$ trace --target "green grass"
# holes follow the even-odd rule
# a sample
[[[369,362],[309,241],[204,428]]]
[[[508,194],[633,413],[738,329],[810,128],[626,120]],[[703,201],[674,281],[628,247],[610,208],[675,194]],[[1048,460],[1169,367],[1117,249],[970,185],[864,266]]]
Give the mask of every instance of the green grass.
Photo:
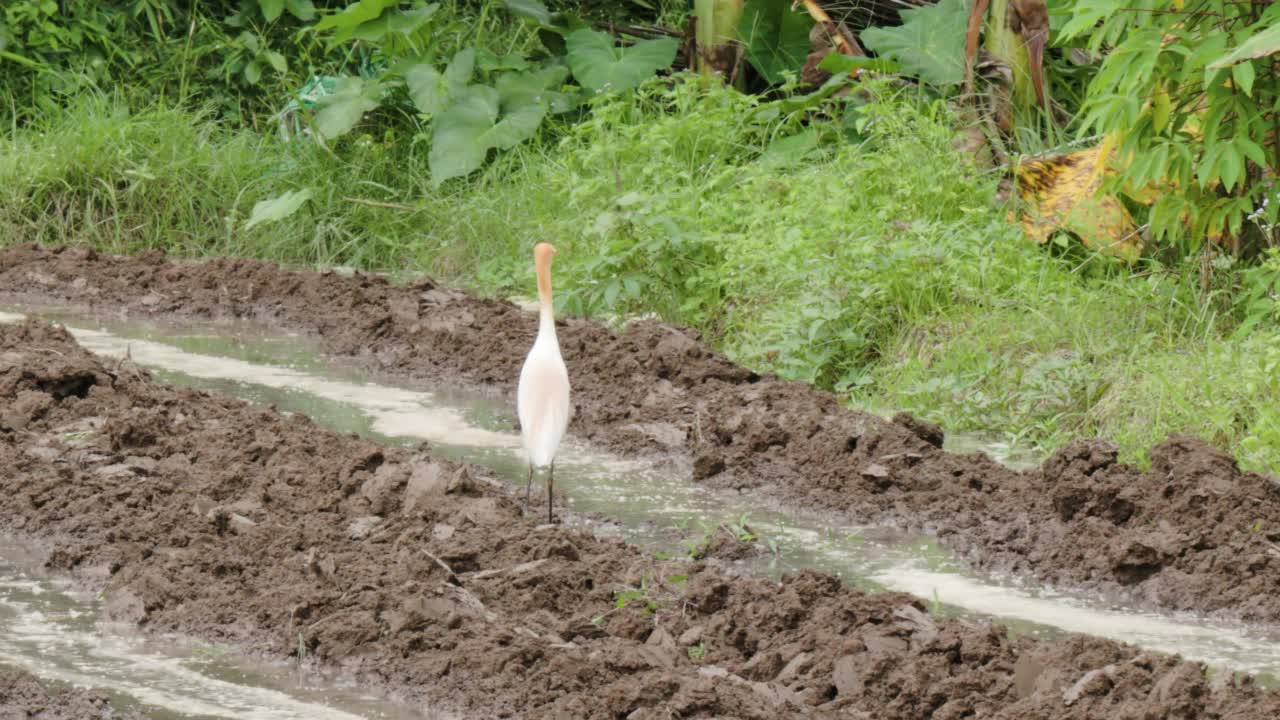
[[[992,431],[1049,450],[1077,437],[1111,437],[1131,460],[1171,432],[1189,432],[1237,452],[1250,467],[1280,469],[1280,331],[1270,321],[1233,340],[1237,319],[1221,291],[1203,299],[1195,269],[1147,264],[1134,271],[1070,253],[1062,258],[1026,243],[994,198],[998,178],[979,172],[951,149],[951,118],[942,106],[878,86],[848,113],[806,126],[797,112],[691,80],[654,82],[628,97],[599,97],[581,122],[550,128],[541,140],[504,153],[471,178],[432,189],[426,167],[427,148],[410,124],[375,118],[329,151],[220,125],[211,115],[156,106],[132,111],[108,96],[86,98],[74,109],[0,140],[0,242],[86,243],[116,253],[157,247],[182,256],[244,255],[297,264],[424,272],[487,294],[532,293],[529,248],[542,239],[558,244],[557,287],[565,311],[599,316],[650,312],[698,328],[740,363],[834,389],[861,407],[908,410],[955,430]],[[304,188],[313,198],[291,217],[246,231],[243,225],[256,202]],[[1236,277],[1225,269],[1216,288],[1227,288]]]
[[[504,0],[437,0],[429,25],[407,38],[398,34],[334,44],[332,32],[312,30],[318,20],[300,21],[289,11],[267,22],[260,3],[223,0],[199,3],[129,2],[10,0],[0,6],[0,38],[6,55],[0,75],[0,125],[8,127],[37,123],[97,88],[113,88],[139,102],[163,101],[180,106],[202,105],[221,118],[263,131],[270,125],[270,120],[312,76],[339,76],[379,72],[375,68],[395,65],[407,56],[439,61],[468,46],[500,56],[513,53],[529,56],[544,51],[535,26],[512,15]],[[590,21],[612,19],[627,25],[630,13],[673,27],[681,27],[689,9],[682,0],[659,0],[638,4],[569,0],[548,4]],[[320,17],[353,4],[340,0],[314,2]],[[277,53],[285,62],[277,67],[264,53]],[[260,72],[248,76],[244,70],[253,61]]]
[[[1097,288],[1036,304],[988,310],[970,309],[954,312],[906,332],[873,372],[877,384],[864,400],[873,404],[889,403],[951,428],[1010,434],[1025,442],[1052,449],[1078,437],[1104,437],[1118,442],[1130,459],[1145,460],[1145,449],[1174,433],[1188,433],[1237,452],[1249,467],[1278,470],[1274,438],[1280,387],[1264,358],[1280,350],[1280,334],[1270,327],[1237,341],[1166,326],[1167,312],[1152,308],[1168,299],[1156,293],[1144,309],[1134,288]]]
[[[430,193],[425,153],[407,149],[394,138],[353,137],[346,151],[357,160],[345,161],[303,140],[289,144],[248,131],[227,130],[206,115],[165,108],[131,112],[108,98],[96,98],[39,129],[17,133],[0,145],[0,232],[9,242],[86,243],[119,254],[157,247],[182,256],[245,255],[291,263],[384,268],[419,267],[456,278],[446,251],[453,238],[488,231],[488,223],[502,223],[501,216],[486,218],[478,207],[461,217],[451,212],[456,203],[450,195],[432,195],[429,202],[416,201]],[[244,223],[256,202],[303,187],[314,191],[314,199],[285,221],[245,232]],[[416,204],[408,211],[369,204]]]

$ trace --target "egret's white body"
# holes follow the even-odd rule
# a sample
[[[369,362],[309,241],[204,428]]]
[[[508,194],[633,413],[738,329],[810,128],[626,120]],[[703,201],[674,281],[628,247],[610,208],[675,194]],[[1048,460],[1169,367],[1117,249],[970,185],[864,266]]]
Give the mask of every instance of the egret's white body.
[[[521,428],[522,440],[530,463],[529,482],[531,488],[534,467],[548,468],[548,519],[552,519],[553,466],[555,456],[570,419],[570,387],[567,370],[561,354],[555,329],[550,273],[551,259],[557,250],[547,243],[539,243],[534,250],[539,296],[539,326],[537,336],[521,370],[517,394],[517,413]]]

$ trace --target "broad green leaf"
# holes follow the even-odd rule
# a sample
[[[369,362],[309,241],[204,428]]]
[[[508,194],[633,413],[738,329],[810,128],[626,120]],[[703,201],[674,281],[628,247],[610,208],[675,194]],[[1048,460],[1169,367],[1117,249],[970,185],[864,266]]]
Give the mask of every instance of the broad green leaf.
[[[312,192],[309,188],[298,191],[289,191],[277,197],[257,202],[252,209],[250,216],[244,226],[244,230],[249,230],[260,224],[285,219],[297,211],[306,201],[312,197]]]
[[[1280,24],[1274,24],[1253,35],[1233,51],[1206,66],[1211,70],[1227,67],[1245,61],[1265,57],[1280,52]]]
[[[534,22],[542,26],[548,27],[552,26],[553,14],[540,0],[504,0],[504,4],[511,13],[517,16]]]
[[[427,5],[416,7],[387,14],[388,30],[406,35],[417,31],[436,14],[440,7],[439,3],[433,3]]]
[[[365,113],[379,106],[378,98],[382,88],[381,84],[376,82],[366,82],[358,77],[348,77],[340,80],[335,89],[335,93],[321,98],[316,103],[316,113],[313,119],[314,128],[325,139],[336,138],[348,132],[358,123]]]
[[[739,38],[745,47],[746,58],[766,80],[772,84],[782,83],[784,71],[800,71],[809,51],[809,32],[814,23],[807,13],[793,10],[791,3],[786,0],[746,0],[739,28]]]
[[[510,53],[500,56],[484,48],[478,48],[476,52],[476,68],[482,72],[487,73],[510,70],[521,71],[529,69],[530,63],[524,56],[518,53]]]
[[[771,168],[782,168],[796,165],[818,147],[819,141],[819,135],[817,130],[811,127],[795,135],[785,137],[773,140],[760,156],[760,163]]]
[[[531,137],[536,132],[546,113],[546,107],[540,104],[526,105],[500,117],[500,97],[497,89],[481,85],[469,86],[434,122],[432,144],[428,159],[433,182],[437,185],[448,179],[469,174],[482,165],[490,149],[507,149]]]
[[[587,23],[577,16],[566,12],[558,12],[552,14],[550,25],[543,25],[538,28],[537,33],[539,40],[551,55],[561,57],[567,53],[566,36],[575,31],[589,27]]]
[[[593,91],[610,90],[618,91],[633,88],[654,75],[657,70],[669,67],[674,60],[678,47],[678,42],[671,38],[645,40],[625,48],[616,46],[615,39],[606,33],[584,28],[570,33],[566,38],[567,60],[574,76],[583,87]]]
[[[378,18],[387,7],[393,7],[399,4],[399,0],[362,0],[349,6],[340,12],[324,17],[314,26],[314,30],[318,32],[329,30],[347,33],[346,37],[350,37],[350,32],[360,25]]]
[[[449,92],[442,73],[429,63],[421,63],[408,69],[405,74],[405,80],[412,102],[419,112],[431,116],[437,115],[447,107]]]
[[[347,32],[341,32],[335,36],[335,41],[344,41],[348,39],[354,39],[371,43],[379,43],[388,35],[387,15],[357,26]]]
[[[936,4],[901,11],[902,25],[897,27],[874,27],[864,30],[861,35],[862,43],[882,57],[888,57],[901,63],[905,71],[932,85],[953,85],[963,82],[965,34],[962,29],[966,26],[969,10],[967,0],[942,0]]]
[[[505,113],[513,112],[518,109],[532,105],[541,104],[552,114],[566,112],[576,106],[577,98],[571,94],[560,91],[568,76],[568,69],[561,65],[552,65],[531,72],[521,73],[503,73],[497,79],[495,84],[499,93],[501,110]]]
[[[287,62],[285,58],[281,53],[273,51],[269,51],[263,54],[271,66],[279,73],[283,73],[287,71]]]
[[[245,79],[250,85],[255,85],[259,82],[261,75],[261,68],[259,64],[255,59],[246,64],[243,73]]]
[[[450,92],[457,95],[473,78],[475,63],[475,50],[469,47],[457,52],[450,61],[444,73],[445,81]]]
[[[1262,147],[1257,143],[1246,137],[1237,137],[1234,142],[1245,156],[1252,160],[1261,167],[1266,167],[1268,163],[1266,155]]]
[[[1243,62],[1232,66],[1232,72],[1233,80],[1237,87],[1247,96],[1252,97],[1252,91],[1255,75],[1255,69],[1252,62]]]
[[[1227,34],[1214,34],[1197,41],[1193,46],[1191,51],[1186,57],[1185,66],[1190,69],[1206,66],[1216,58],[1221,57],[1226,51],[1228,40]],[[1222,68],[1213,68],[1217,70]]]
[[[1220,174],[1215,174],[1215,169],[1226,144],[1218,143],[1207,146],[1206,152],[1204,152],[1196,169],[1196,178],[1202,188],[1209,184],[1212,180],[1220,176]]]
[[[285,0],[285,8],[296,18],[301,21],[308,22],[314,19],[316,14],[316,10],[312,0]]]
[[[258,53],[260,46],[258,37],[254,34],[247,31],[242,31],[237,37],[237,41],[253,53]]]
[[[413,34],[430,21],[439,8],[438,3],[404,10],[395,10],[383,13],[380,17],[362,24],[352,30],[350,36],[360,40],[371,42],[381,41],[390,33],[396,33],[406,36]]]
[[[846,74],[835,74],[830,78],[819,88],[807,94],[784,98],[760,105],[753,115],[757,121],[766,121],[774,119],[782,113],[790,113],[809,110],[820,105],[824,101],[850,82]]]
[[[1220,161],[1221,170],[1219,174],[1225,190],[1229,193],[1234,188],[1236,184],[1244,179],[1244,156],[1235,146],[1228,146],[1223,149]]]
[[[429,63],[419,64],[409,69],[405,74],[405,80],[409,90],[411,99],[418,110],[427,115],[438,115],[447,108],[452,99],[460,95],[468,85],[474,72],[475,52],[471,47],[456,53],[443,74]]]
[[[282,13],[284,9],[284,0],[259,0],[258,4],[264,17],[268,22],[276,20]]]

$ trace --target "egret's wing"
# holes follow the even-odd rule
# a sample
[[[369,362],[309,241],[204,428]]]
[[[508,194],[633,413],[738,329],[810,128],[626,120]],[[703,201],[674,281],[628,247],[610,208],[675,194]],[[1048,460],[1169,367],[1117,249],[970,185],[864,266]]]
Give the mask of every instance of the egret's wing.
[[[526,360],[521,371],[517,393],[517,413],[522,435],[527,438],[530,427],[532,423],[531,410],[533,403],[532,397],[534,384],[530,378],[532,365],[531,358]]]
[[[567,427],[570,409],[568,379],[562,365],[552,362],[536,362],[527,364],[522,374],[522,380],[518,397],[518,409],[525,446],[531,452],[533,461],[537,464],[547,464],[554,455]]]

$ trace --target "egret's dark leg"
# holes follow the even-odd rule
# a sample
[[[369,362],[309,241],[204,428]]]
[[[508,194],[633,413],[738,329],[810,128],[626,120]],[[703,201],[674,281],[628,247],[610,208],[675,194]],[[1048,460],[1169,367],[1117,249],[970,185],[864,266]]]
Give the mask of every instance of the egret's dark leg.
[[[553,480],[554,463],[552,462],[549,467],[548,476],[548,522],[553,524],[554,520],[552,508],[553,502],[553,490],[554,478]]]
[[[526,501],[525,506],[527,508],[531,500],[531,489],[534,470],[533,464],[530,462],[526,490]]]

